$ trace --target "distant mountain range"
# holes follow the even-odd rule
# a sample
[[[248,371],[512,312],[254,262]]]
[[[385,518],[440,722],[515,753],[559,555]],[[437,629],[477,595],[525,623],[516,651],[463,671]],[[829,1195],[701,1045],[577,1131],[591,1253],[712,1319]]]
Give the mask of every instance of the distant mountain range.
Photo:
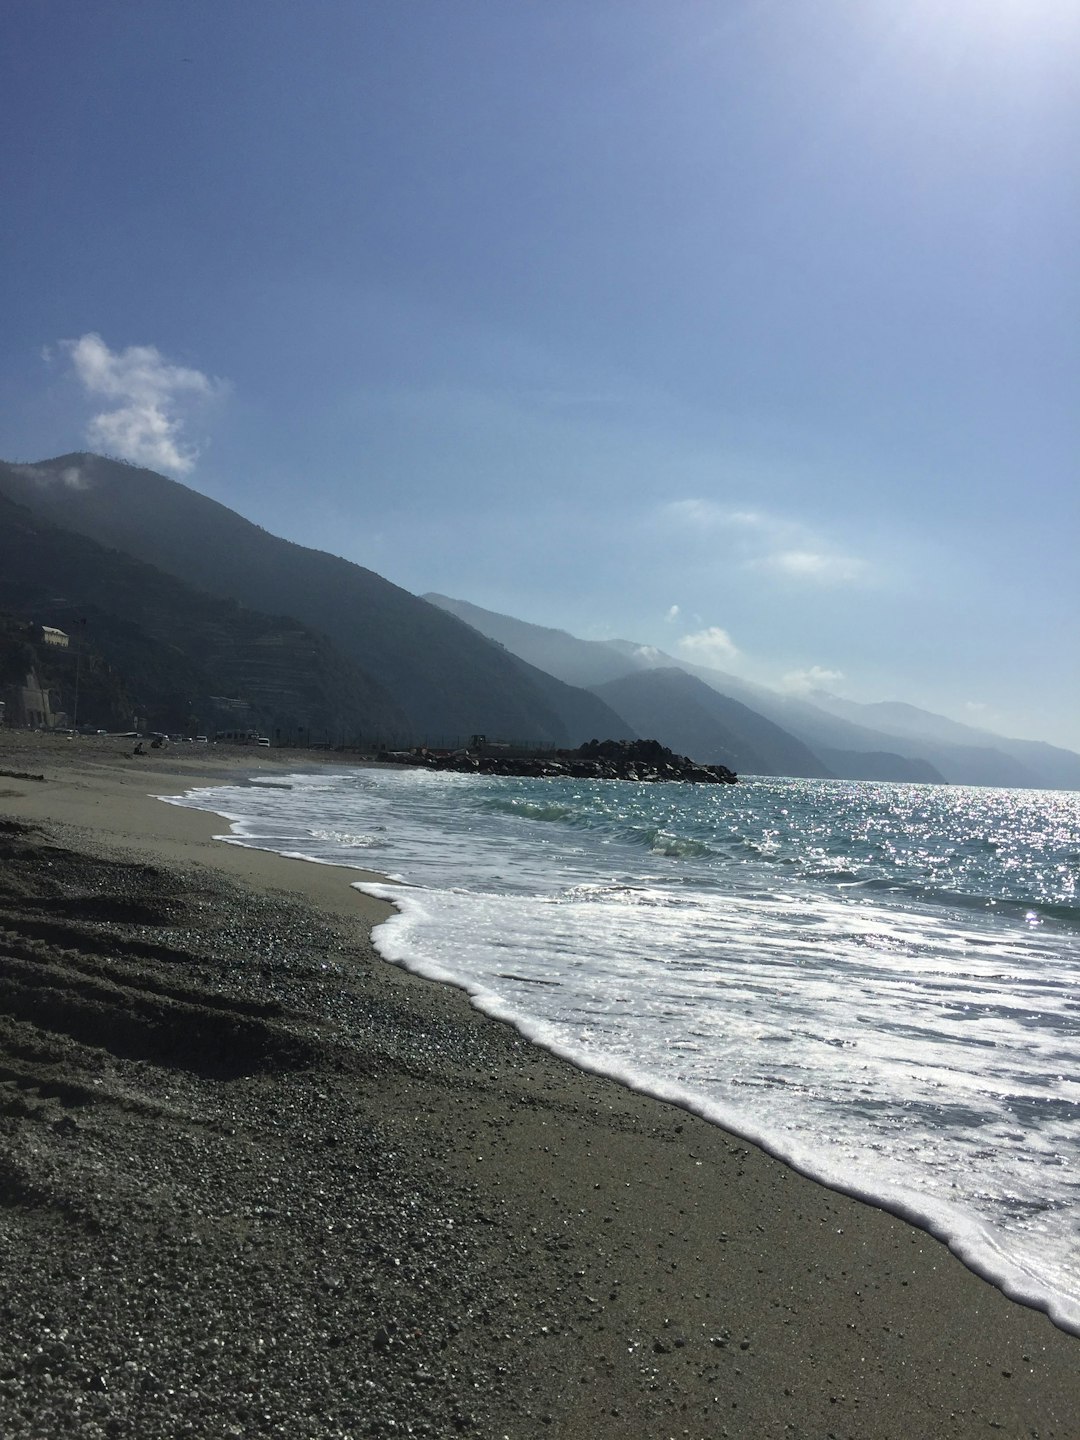
[[[587,641],[439,595],[415,596],[361,566],[271,535],[229,509],[162,475],[105,457],[79,453],[30,464],[0,463],[0,610],[20,619],[74,629],[117,678],[109,694],[124,695],[161,729],[184,728],[193,716],[221,727],[224,715],[248,716],[254,728],[285,735],[367,743],[456,743],[479,733],[494,739],[573,747],[589,739],[652,738],[700,762],[723,764],[747,774],[1080,788],[1080,755],[1039,742],[1008,739],[898,702],[864,706],[821,691],[806,697],[787,696],[631,641]]]
[[[1001,783],[1025,784],[1034,783],[1030,777],[1051,788],[1080,789],[1080,754],[1043,742],[1003,737],[980,727],[964,724],[901,702],[857,703],[817,690],[813,695],[814,703],[833,714],[882,730],[920,745],[941,745],[943,756],[958,751],[964,754],[989,748],[1019,767],[1023,777]]]
[[[710,764],[720,763],[737,772],[827,778],[833,773],[811,750],[786,731],[741,702],[715,690],[696,677],[676,667],[639,670],[596,686],[594,691],[646,736],[664,735],[669,747]]]
[[[652,690],[648,709],[635,709],[622,679],[617,693],[611,682],[631,676],[644,688],[644,676],[682,672],[741,708],[711,713],[716,726],[706,731],[700,712],[700,692],[696,692],[693,731],[696,745],[720,759],[737,744],[762,764],[734,767],[764,773],[861,779],[1080,789],[1080,755],[1045,743],[1010,739],[904,704],[861,705],[818,691],[808,698],[778,693],[721,671],[689,663],[652,647],[626,640],[586,641],[558,630],[534,625],[432,592],[424,598],[452,612],[481,632],[567,681],[594,689],[633,723],[648,718],[662,738],[689,724],[688,695],[663,682],[671,704],[664,711],[659,690]]]

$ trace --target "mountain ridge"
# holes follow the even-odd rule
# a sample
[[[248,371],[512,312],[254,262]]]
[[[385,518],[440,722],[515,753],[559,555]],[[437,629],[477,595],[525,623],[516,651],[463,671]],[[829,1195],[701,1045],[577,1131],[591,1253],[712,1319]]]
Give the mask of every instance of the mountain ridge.
[[[402,713],[414,739],[456,740],[476,732],[554,744],[573,744],[611,730],[625,735],[626,726],[596,695],[571,693],[553,677],[528,667],[458,620],[364,567],[275,536],[216,501],[153,471],[81,451],[22,466],[0,461],[0,490],[44,519],[149,564],[210,595],[234,600],[260,613],[286,614],[321,634],[386,690]]]
[[[0,493],[55,530],[92,542],[187,587],[189,609],[210,626],[201,650],[268,703],[272,692],[258,677],[275,673],[271,650],[320,657],[325,670],[340,675],[340,705],[323,696],[321,713],[340,710],[344,729],[395,725],[397,740],[454,745],[476,733],[532,745],[574,746],[599,736],[631,740],[648,731],[680,752],[755,773],[1080,789],[1080,755],[1037,741],[1012,740],[897,701],[858,704],[824,692],[803,696],[785,694],[628,640],[589,641],[440,595],[416,596],[360,564],[276,536],[211,498],[154,471],[85,451],[27,464],[0,461]],[[132,661],[153,672],[149,651],[132,642]],[[205,609],[207,601],[232,604],[232,622]],[[154,642],[165,652],[168,642],[160,614],[153,620]],[[702,688],[688,686],[674,676],[693,678]],[[309,689],[320,687],[307,669]]]
[[[334,652],[328,640],[288,617],[266,615],[198,591],[150,565],[45,520],[0,493],[0,608],[25,620],[47,617],[75,635],[82,629],[92,651],[97,651],[123,676],[135,710],[153,728],[165,731],[231,727],[325,734],[338,733],[346,715],[361,717],[367,733],[395,733],[405,721],[389,696],[365,672]],[[83,718],[93,718],[84,696]]]
[[[809,778],[833,778],[833,773],[819,758],[780,728],[740,703],[716,691],[697,678],[677,668],[649,668],[597,686],[593,689],[642,733],[661,735],[664,743],[703,762],[724,765],[737,772],[766,775],[788,775]]]
[[[1063,788],[1080,789],[1080,755],[1045,741],[1032,741],[998,734],[983,727],[960,722],[905,702],[854,702],[821,690],[811,692],[818,706],[834,713],[857,719],[865,714],[891,733],[917,740],[922,735],[929,735],[947,744],[986,746],[998,750],[1036,773],[1047,775]]]
[[[871,723],[879,708],[842,701],[857,717],[827,709],[806,697],[784,694],[724,672],[685,661],[652,647],[628,640],[584,641],[565,632],[533,625],[433,592],[427,598],[448,607],[503,643],[517,643],[534,659],[541,649],[557,672],[587,677],[591,664],[606,676],[620,659],[626,674],[639,674],[649,669],[674,668],[693,676],[775,726],[812,753],[827,772],[849,779],[896,779],[917,782],[988,784],[1016,787],[1080,788],[1080,756],[1036,741],[1015,741],[950,722],[958,734],[950,740],[932,733],[898,734]],[[917,710],[900,702],[880,702],[887,719],[896,704],[908,711]],[[604,695],[606,679],[594,687]]]

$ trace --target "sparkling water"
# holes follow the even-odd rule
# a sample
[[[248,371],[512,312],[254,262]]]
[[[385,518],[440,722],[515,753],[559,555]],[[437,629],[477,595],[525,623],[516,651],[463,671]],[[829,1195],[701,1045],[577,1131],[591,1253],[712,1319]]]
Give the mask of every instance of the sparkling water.
[[[927,1228],[1006,1293],[1044,1309],[1061,1325],[1080,1334],[1080,793],[778,779],[741,780],[737,787],[493,778],[375,767],[199,790],[177,802],[222,813],[238,843],[381,873],[399,883],[362,883],[399,909],[374,935],[385,958],[466,988],[478,1006],[574,1062],[721,1122],[822,1182],[877,1202]]]

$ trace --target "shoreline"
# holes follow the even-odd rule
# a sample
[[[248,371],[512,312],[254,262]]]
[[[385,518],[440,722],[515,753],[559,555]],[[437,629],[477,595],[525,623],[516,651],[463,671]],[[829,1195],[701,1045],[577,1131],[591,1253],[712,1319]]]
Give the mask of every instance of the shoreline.
[[[1080,1339],[1080,1302],[1036,1277],[1018,1259],[1006,1260],[1008,1239],[988,1230],[979,1215],[938,1198],[928,1205],[915,1187],[853,1184],[848,1175],[821,1163],[807,1148],[785,1145],[784,1130],[763,1128],[753,1116],[711,1101],[677,1081],[658,1077],[553,1038],[531,1009],[515,1007],[481,981],[454,968],[447,960],[422,959],[413,944],[398,942],[399,926],[391,913],[388,927],[371,938],[382,958],[429,982],[459,989],[482,1015],[511,1027],[527,1041],[581,1071],[615,1083],[642,1096],[684,1111],[759,1149],[803,1177],[837,1193],[891,1215],[938,1240],[970,1270],[1013,1301],[1046,1314],[1056,1327]],[[405,918],[410,914],[411,884],[373,872],[357,870],[360,891],[395,906]],[[298,850],[276,849],[267,843],[260,821],[216,812],[238,832],[229,841],[312,863],[334,864]],[[249,783],[255,789],[274,788],[274,782],[257,775]],[[420,903],[423,908],[425,890],[420,886]]]
[[[1073,1435],[1080,1404],[1077,1339],[981,1280],[927,1233],[819,1184],[694,1114],[573,1067],[474,1009],[462,991],[420,979],[374,954],[369,931],[391,908],[352,888],[366,873],[214,841],[219,816],[151,798],[235,775],[299,768],[296,757],[128,755],[106,745],[0,733],[0,767],[48,775],[43,783],[0,776],[0,816],[47,833],[21,835],[30,887],[48,882],[50,845],[114,861],[110,882],[122,888],[150,864],[169,894],[169,924],[102,919],[102,957],[90,956],[85,931],[44,941],[49,895],[31,911],[8,898],[3,926],[58,988],[77,938],[80,984],[119,985],[112,947],[127,955],[124,984],[142,976],[139,997],[180,994],[194,1013],[220,1016],[224,997],[268,1031],[257,1043],[290,1059],[225,1078],[191,1063],[183,1030],[167,1067],[136,1037],[104,1048],[80,1042],[60,1011],[35,1029],[58,1047],[50,1066],[25,1058],[4,1030],[3,1075],[37,1065],[47,1084],[24,1084],[1,1110],[5,1141],[19,1158],[19,1188],[6,1172],[0,1218],[12,1256],[47,1237],[37,1269],[4,1285],[3,1304],[25,1354],[48,1270],[53,1309],[66,1296],[63,1255],[77,1249],[103,1286],[96,1301],[112,1320],[82,1347],[107,1358],[124,1337],[125,1280],[102,1257],[124,1247],[136,1271],[177,1232],[191,1241],[165,1280],[162,1316],[140,1315],[142,1347],[172,1355],[186,1399],[181,1415],[165,1381],[145,1392],[84,1378],[77,1385],[4,1351],[0,1371],[0,1429],[12,1436],[51,1433],[28,1419],[67,1396],[55,1434],[174,1435],[250,1433],[240,1411],[266,1405],[265,1433],[304,1437],[396,1433],[628,1437],[741,1435],[876,1436]],[[244,1219],[261,1244],[223,1253],[167,1187],[132,1184],[133,1221],[82,1223],[77,1194],[51,1204],[59,1150],[76,1176],[87,1156],[103,1193],[131,1182],[119,1156],[155,1155],[181,1132],[214,1139],[215,1203],[230,1235],[271,1137],[299,1210],[321,1217],[318,1237],[279,1216]],[[211,1323],[226,1360],[194,1372],[157,1331],[227,1301],[236,1271],[279,1291],[248,1337]],[[17,1112],[49,1105],[61,1071],[86,1092],[96,1079],[111,1098],[47,1119]],[[275,1326],[300,1348],[317,1384],[297,1385],[292,1359],[264,1360]],[[201,916],[210,948],[233,936],[216,959],[192,963],[184,940]],[[233,1153],[215,1128],[224,1109],[261,1143]],[[330,1245],[341,1285],[316,1282]],[[292,926],[288,963],[265,959]],[[312,1150],[312,1124],[338,1137]],[[352,1211],[379,1202],[379,1225]],[[342,1320],[343,1295],[363,1300]],[[167,956],[138,961],[138,946]],[[270,994],[278,1011],[256,1016]]]

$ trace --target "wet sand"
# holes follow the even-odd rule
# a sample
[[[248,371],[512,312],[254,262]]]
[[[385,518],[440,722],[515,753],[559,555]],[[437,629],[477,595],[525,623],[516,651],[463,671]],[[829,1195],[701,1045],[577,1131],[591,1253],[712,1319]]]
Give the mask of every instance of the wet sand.
[[[357,872],[287,860],[215,842],[221,820],[149,799],[245,768],[300,768],[298,755],[172,749],[133,759],[127,744],[0,732],[0,950],[0,1433],[7,1437],[431,1436],[696,1437],[1078,1436],[1080,1427],[1080,1342],[972,1275],[934,1239],[881,1212],[815,1185],[722,1129],[573,1069],[472,1010],[460,993],[422,981],[380,961],[368,938],[385,908],[349,887]]]

